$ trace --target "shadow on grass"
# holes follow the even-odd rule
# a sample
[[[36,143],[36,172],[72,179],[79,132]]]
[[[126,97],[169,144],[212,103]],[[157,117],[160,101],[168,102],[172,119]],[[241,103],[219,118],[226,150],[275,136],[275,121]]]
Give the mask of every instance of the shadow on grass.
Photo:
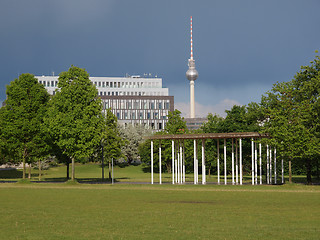
[[[112,181],[112,179],[107,178],[101,179],[103,178],[77,178],[77,180],[79,183],[96,184],[111,183]],[[119,182],[121,182],[118,180],[123,179],[131,179],[129,178],[124,177],[122,178],[118,178],[114,179],[114,183]]]
[[[104,178],[102,181],[102,178],[76,178],[76,181],[79,183],[96,184],[107,183],[111,183],[112,181],[112,180],[108,178]],[[70,181],[71,180],[64,177],[60,177],[62,178],[46,178],[41,181],[41,182],[45,183],[46,182],[52,182],[61,183]],[[114,182],[120,182],[121,179],[129,179],[131,178],[121,177],[123,178],[118,178],[114,179]]]
[[[20,170],[15,169],[11,169],[9,170],[1,170],[0,173],[0,178],[3,179],[13,179],[22,178],[23,174],[24,173]]]

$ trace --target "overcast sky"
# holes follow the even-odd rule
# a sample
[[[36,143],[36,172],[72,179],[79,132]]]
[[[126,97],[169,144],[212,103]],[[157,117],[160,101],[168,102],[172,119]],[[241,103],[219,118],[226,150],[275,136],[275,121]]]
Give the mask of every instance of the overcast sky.
[[[6,85],[20,74],[27,72],[37,75],[49,75],[67,70],[72,64],[86,69],[91,76],[120,76],[149,73],[163,78],[163,84],[175,98],[175,106],[186,115],[188,114],[189,90],[189,82],[185,76],[187,61],[190,56],[190,16],[193,16],[194,57],[199,76],[195,84],[196,116],[205,116],[210,112],[223,115],[225,109],[230,109],[233,104],[244,105],[252,101],[259,102],[262,94],[271,89],[273,84],[279,81],[290,81],[302,65],[308,65],[315,56],[315,51],[320,47],[320,0],[227,0],[223,1],[205,0],[192,1],[188,0],[86,0],[0,0],[0,10],[1,51],[0,58],[0,102],[5,99]]]

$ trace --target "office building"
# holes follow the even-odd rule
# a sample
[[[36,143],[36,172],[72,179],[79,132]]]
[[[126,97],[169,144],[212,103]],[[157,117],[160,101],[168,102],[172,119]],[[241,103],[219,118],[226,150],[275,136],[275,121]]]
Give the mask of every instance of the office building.
[[[174,97],[169,95],[169,89],[162,87],[162,79],[157,77],[137,76],[127,76],[125,77],[90,77],[91,82],[95,85],[98,91],[98,95],[102,101],[104,111],[109,108],[118,119],[119,124],[140,124],[158,131],[164,129],[167,121],[167,116],[169,112],[174,110]],[[57,90],[58,76],[36,76],[39,82],[44,85],[50,95],[55,95]]]

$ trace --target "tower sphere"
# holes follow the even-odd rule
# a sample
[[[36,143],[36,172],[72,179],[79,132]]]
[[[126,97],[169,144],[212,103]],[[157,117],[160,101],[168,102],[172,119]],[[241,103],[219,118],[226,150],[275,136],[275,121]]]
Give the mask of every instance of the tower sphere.
[[[189,59],[189,68],[186,73],[186,76],[189,81],[195,81],[198,77],[198,72],[195,68],[195,61],[193,59]]]

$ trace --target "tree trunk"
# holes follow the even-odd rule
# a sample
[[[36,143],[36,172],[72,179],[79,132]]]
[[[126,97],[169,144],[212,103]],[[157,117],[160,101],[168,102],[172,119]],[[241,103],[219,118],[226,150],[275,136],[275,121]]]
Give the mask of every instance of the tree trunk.
[[[289,183],[292,183],[292,173],[291,164],[291,160],[289,160]]]
[[[28,175],[28,179],[31,179],[31,163],[29,163],[29,168]]]
[[[76,180],[75,179],[75,161],[73,156],[72,159],[72,174],[71,178],[72,176],[72,181]]]
[[[104,181],[104,149],[102,145],[102,181]]]
[[[307,158],[309,159],[306,159],[306,163],[307,177],[307,184],[310,185],[312,184],[312,168],[311,159]]]
[[[39,158],[38,162],[39,176],[39,181],[41,181],[41,162]]]
[[[112,177],[111,176],[111,161],[109,159],[109,178],[110,182]]]
[[[25,158],[25,154],[23,154],[23,179],[27,178],[26,177],[26,165]]]
[[[167,171],[170,175],[172,173],[171,170],[171,164],[166,163]]]
[[[67,177],[66,177],[68,181],[70,178],[70,173],[69,175],[70,167],[70,163],[68,162],[66,163],[67,169]]]

